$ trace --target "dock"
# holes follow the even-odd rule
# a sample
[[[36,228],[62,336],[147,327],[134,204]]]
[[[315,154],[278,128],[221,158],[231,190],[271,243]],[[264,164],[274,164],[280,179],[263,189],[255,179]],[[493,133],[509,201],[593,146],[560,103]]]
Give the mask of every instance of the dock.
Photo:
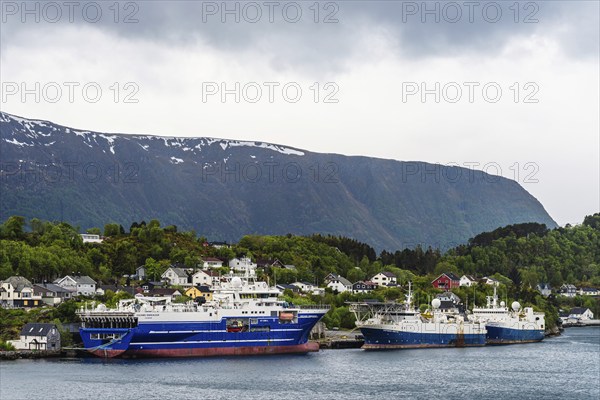
[[[325,330],[324,337],[319,340],[319,345],[321,349],[344,349],[361,348],[364,344],[364,339],[360,333],[355,331],[343,331]]]

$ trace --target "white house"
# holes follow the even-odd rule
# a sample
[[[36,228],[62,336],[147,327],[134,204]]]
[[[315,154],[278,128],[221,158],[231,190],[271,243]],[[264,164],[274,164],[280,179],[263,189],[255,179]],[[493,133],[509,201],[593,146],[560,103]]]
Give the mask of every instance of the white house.
[[[57,279],[53,283],[66,289],[71,291],[77,295],[91,296],[95,295],[96,287],[96,283],[93,279],[88,276],[72,276],[68,275],[64,277]]]
[[[205,257],[207,258],[203,258],[203,269],[208,269],[221,268],[223,265],[223,261],[217,258],[209,257]]]
[[[170,267],[160,276],[163,281],[169,282],[170,285],[192,286],[192,282],[188,278],[188,272],[192,273],[192,269],[181,268],[175,267]]]
[[[234,258],[229,261],[229,267],[239,272],[246,272],[255,271],[257,267],[257,264],[252,262],[250,258],[246,257],[241,257],[243,258]]]
[[[135,275],[138,281],[139,280],[145,280],[147,276],[146,274],[146,270],[144,265],[137,267]]]
[[[460,281],[459,286],[464,287],[462,286],[469,287],[470,287],[477,284],[478,282],[478,280],[474,277],[470,275],[462,275],[460,279]]]
[[[381,287],[397,285],[397,279],[396,275],[390,272],[380,272],[371,278],[371,281],[375,283],[379,286]]]
[[[548,297],[552,292],[550,285],[547,283],[538,283],[540,284],[536,285],[536,290],[538,290],[544,297]]]
[[[308,282],[302,282],[298,281],[293,283],[292,284],[292,285],[297,287],[303,292],[307,293],[315,291],[316,286]]]
[[[558,292],[561,296],[570,297],[575,297],[577,294],[577,289],[574,285],[570,284],[563,284],[558,291]]]
[[[354,283],[352,287],[353,293],[369,293],[376,289],[379,286],[375,283],[370,281],[359,281]]]
[[[27,308],[41,306],[42,304],[42,296],[34,294],[34,289],[32,283],[26,278],[19,276],[12,276],[3,281],[0,281],[0,305],[7,307],[20,307]]]
[[[80,234],[81,237],[84,243],[102,243],[103,241],[103,239],[99,236],[101,235],[91,234]]]
[[[8,342],[14,346],[18,350],[61,350],[61,338],[56,325],[48,323],[28,323],[22,328],[19,340],[9,340]]]
[[[482,280],[485,284],[493,286],[497,286],[496,287],[500,285],[500,282],[497,280],[493,278],[489,277],[486,277],[482,278]]]
[[[198,270],[197,272],[192,275],[192,286],[212,286],[216,283],[215,278],[213,271],[202,270]],[[217,283],[218,281],[218,274],[216,274]]]
[[[327,283],[327,287],[331,288],[334,292],[341,293],[352,290],[352,283],[347,279],[336,274],[329,274],[325,280]]]
[[[581,307],[576,307],[570,310],[568,318],[570,320],[579,320],[577,321],[585,320],[589,320],[594,319],[594,315],[592,311],[590,309]]]
[[[584,288],[580,288],[578,292],[580,296],[600,296],[600,290],[595,288],[583,287]]]

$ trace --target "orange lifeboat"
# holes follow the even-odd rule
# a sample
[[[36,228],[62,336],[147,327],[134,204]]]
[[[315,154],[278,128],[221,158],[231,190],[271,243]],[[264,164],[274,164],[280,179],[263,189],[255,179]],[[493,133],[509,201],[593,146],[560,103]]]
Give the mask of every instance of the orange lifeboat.
[[[294,319],[294,315],[293,313],[281,312],[280,311],[279,318],[281,320],[287,321],[291,321]]]

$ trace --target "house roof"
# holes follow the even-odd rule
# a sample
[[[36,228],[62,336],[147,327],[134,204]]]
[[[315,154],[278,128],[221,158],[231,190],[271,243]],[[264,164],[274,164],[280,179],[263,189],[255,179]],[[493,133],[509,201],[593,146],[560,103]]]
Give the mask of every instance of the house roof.
[[[179,292],[175,289],[167,288],[153,288],[153,289],[149,291],[149,294],[153,296],[172,296],[177,292]]]
[[[209,292],[213,292],[213,291],[209,286],[203,285],[198,285],[193,288],[195,288],[199,291],[205,293]]]
[[[345,286],[351,286],[352,284],[349,280],[341,276],[338,276],[338,280]]]
[[[362,284],[367,285],[378,287],[377,283],[370,281],[358,281],[353,284],[353,286],[358,284]]]
[[[277,288],[282,289],[298,290],[299,288],[297,286],[289,284],[280,284],[276,285]]]
[[[57,284],[63,281],[68,278],[72,280],[78,284],[88,284],[92,285],[97,283],[93,279],[88,276],[72,275],[66,275],[65,277],[56,279],[53,283]]]
[[[45,336],[49,333],[52,328],[56,328],[56,324],[46,323],[27,323],[22,329],[20,334],[23,336]]]
[[[214,257],[205,257],[204,256],[203,261],[220,262],[224,262],[222,260]]]
[[[432,283],[436,281],[440,278],[445,275],[446,276],[450,279],[454,281],[460,281],[460,278],[453,273],[449,272],[448,272],[440,274],[437,278],[435,278],[432,282]]]
[[[451,272],[445,273],[446,277],[447,276],[451,279],[457,281],[461,280],[460,279],[458,276]]]
[[[187,278],[188,276],[186,269],[178,267],[171,267],[168,269],[171,269],[178,277]]]
[[[539,287],[541,289],[545,289],[550,290],[551,288],[549,284],[547,283],[540,283],[536,286]]]
[[[34,291],[37,292],[45,292],[49,291],[57,293],[71,293],[71,291],[55,284],[51,283],[46,283],[42,284],[35,284],[34,287]]]
[[[462,279],[464,277],[471,281],[477,281],[477,278],[473,277],[475,276],[469,275],[464,275],[460,278]]]
[[[382,274],[387,277],[394,278],[397,276],[394,273],[386,271],[379,273]]]
[[[444,310],[456,308],[456,304],[454,302],[446,300],[442,300],[440,303],[440,309],[446,309]]]
[[[33,286],[31,282],[27,279],[21,276],[12,276],[1,282],[5,283],[9,283],[14,287],[16,291],[20,292],[21,291],[25,288],[33,288]]]
[[[569,313],[571,315],[580,315],[584,313],[588,310],[588,308],[580,307],[573,307]]]
[[[116,292],[121,291],[133,294],[135,290],[135,288],[131,286],[111,285],[100,285],[96,287],[105,291],[110,290],[116,293]]]

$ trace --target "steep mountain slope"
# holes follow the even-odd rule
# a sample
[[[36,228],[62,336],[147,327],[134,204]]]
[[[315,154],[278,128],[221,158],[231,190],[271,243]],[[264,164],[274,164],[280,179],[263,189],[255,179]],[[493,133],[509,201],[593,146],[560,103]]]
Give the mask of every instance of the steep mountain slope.
[[[108,134],[71,129],[49,122],[21,118],[0,112],[0,216],[2,220],[14,214],[51,220],[64,219],[84,229],[113,221],[128,227],[131,222],[156,218],[165,224],[175,224],[181,229],[193,229],[213,240],[237,240],[244,234],[328,233],[353,237],[371,244],[378,249],[397,249],[418,244],[448,248],[484,231],[489,231],[501,226],[524,222],[540,222],[552,227],[557,226],[539,202],[514,181],[458,167],[444,167],[432,164],[315,153],[274,144],[207,138],[187,138]]]

